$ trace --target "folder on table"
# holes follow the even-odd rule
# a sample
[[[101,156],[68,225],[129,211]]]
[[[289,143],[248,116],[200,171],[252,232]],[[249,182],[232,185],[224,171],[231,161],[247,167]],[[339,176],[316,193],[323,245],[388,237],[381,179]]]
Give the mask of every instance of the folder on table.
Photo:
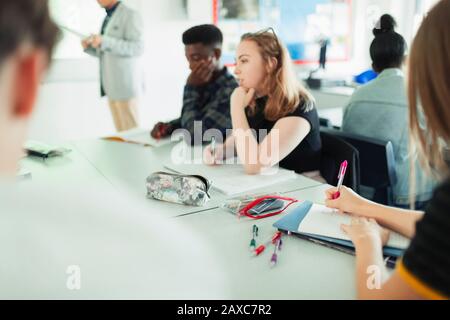
[[[340,223],[347,223],[351,217],[347,215],[332,212],[324,206],[315,204],[309,201],[304,201],[296,207],[289,213],[272,225],[281,231],[288,232],[301,238],[312,242],[350,254],[354,254],[354,245],[343,233],[339,235]],[[389,267],[393,267],[397,258],[403,255],[404,251],[409,244],[409,240],[396,233],[391,232],[391,238],[387,245],[383,249],[383,254]],[[333,217],[332,214],[339,215]]]

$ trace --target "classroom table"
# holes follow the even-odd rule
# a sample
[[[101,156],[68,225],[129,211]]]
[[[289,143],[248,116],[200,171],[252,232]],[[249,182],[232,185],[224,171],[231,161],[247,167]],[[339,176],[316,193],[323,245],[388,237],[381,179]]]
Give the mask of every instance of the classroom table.
[[[230,285],[235,299],[354,299],[356,294],[355,289],[355,261],[353,256],[292,236],[283,236],[282,250],[278,254],[278,264],[274,267],[269,266],[274,246],[270,246],[259,257],[252,257],[249,248],[253,225],[257,225],[259,229],[258,243],[262,243],[273,235],[277,230],[271,225],[282,217],[279,215],[259,220],[248,218],[239,218],[221,208],[208,211],[183,217],[182,222],[203,236],[216,252],[220,252],[220,263],[229,274],[229,278],[233,279]],[[301,200],[307,199],[319,203],[323,203],[324,191],[331,186],[323,185],[283,194]],[[285,213],[292,211],[296,206],[291,206]]]
[[[271,269],[269,262],[273,246],[257,257],[251,257],[249,246],[252,234],[252,227],[255,223],[259,228],[258,241],[262,242],[276,231],[272,225],[281,215],[255,221],[249,218],[238,218],[218,207],[228,197],[213,190],[211,199],[207,206],[199,208],[167,203],[146,198],[145,179],[152,172],[163,170],[171,151],[171,145],[156,148],[97,139],[71,142],[64,145],[73,151],[63,158],[48,159],[44,161],[36,158],[26,158],[21,161],[21,165],[32,172],[34,181],[45,180],[57,183],[87,183],[94,180],[107,188],[113,188],[120,192],[127,192],[140,196],[137,201],[141,201],[147,204],[150,212],[159,211],[185,225],[201,236],[219,255],[220,263],[228,273],[232,295],[236,299],[355,299],[355,262],[353,256],[337,251],[291,236],[283,236],[284,245],[279,255],[278,264]],[[298,174],[297,179],[254,192],[278,192],[285,196],[322,203],[324,199],[324,191],[330,187]],[[294,205],[283,214],[290,212]]]
[[[193,207],[167,203],[145,198],[146,192],[145,183],[146,179],[151,173],[161,171],[169,171],[163,166],[170,162],[171,154],[174,144],[171,144],[159,147],[144,147],[140,145],[96,139],[73,142],[77,151],[81,154],[115,187],[132,193],[139,196],[142,201],[152,209],[160,211],[165,215],[170,216],[186,215],[216,208],[229,197],[211,188],[211,200],[203,207]],[[283,183],[272,185],[270,189],[264,188],[252,190],[251,193],[259,193],[275,190],[279,192],[285,192],[304,189],[314,186],[320,185],[321,183],[298,174],[296,178]]]
[[[50,184],[69,185],[74,184],[78,185],[81,184],[95,183],[102,187],[109,188],[111,185],[106,178],[92,164],[88,159],[77,150],[74,144],[70,142],[66,142],[59,145],[72,151],[62,157],[52,157],[45,159],[37,157],[25,157],[20,160],[20,167],[31,173],[30,181],[43,182]]]

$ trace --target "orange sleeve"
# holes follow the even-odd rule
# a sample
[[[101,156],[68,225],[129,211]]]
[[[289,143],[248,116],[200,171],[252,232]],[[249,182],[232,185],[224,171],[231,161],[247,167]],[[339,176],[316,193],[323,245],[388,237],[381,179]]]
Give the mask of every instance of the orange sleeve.
[[[401,278],[417,292],[421,296],[426,299],[439,300],[447,300],[450,298],[445,296],[441,293],[435,290],[424,283],[414,275],[404,266],[403,261],[400,261],[397,265],[396,270]]]

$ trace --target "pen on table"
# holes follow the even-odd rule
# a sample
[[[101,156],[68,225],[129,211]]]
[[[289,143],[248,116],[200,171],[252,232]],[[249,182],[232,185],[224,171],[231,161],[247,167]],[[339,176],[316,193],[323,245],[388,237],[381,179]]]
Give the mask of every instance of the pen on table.
[[[340,191],[345,175],[348,163],[346,160],[341,164],[339,171],[338,178],[337,192],[336,192],[332,195],[332,199],[334,200],[339,198],[340,196]]]
[[[216,145],[215,137],[212,137],[211,140],[211,150],[212,156],[214,160],[215,163],[215,146],[216,148],[215,143]]]
[[[272,243],[276,243],[281,237],[282,233],[279,231],[278,231],[268,240],[263,244],[257,247],[253,252],[253,256],[257,256],[261,254],[266,248],[266,247]]]
[[[255,239],[258,235],[258,230],[259,230],[257,226],[255,225],[253,225],[252,230],[252,238],[250,244],[250,249],[253,251],[256,247],[256,241]]]
[[[273,244],[275,244],[274,251],[271,258],[270,263],[271,267],[273,267],[277,264],[278,260],[278,256],[277,252],[281,251],[282,246],[283,242],[281,237]]]

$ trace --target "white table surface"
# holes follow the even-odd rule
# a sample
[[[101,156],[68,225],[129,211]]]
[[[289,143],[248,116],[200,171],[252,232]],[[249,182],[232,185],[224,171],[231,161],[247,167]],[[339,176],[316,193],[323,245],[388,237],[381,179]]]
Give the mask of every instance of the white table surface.
[[[78,152],[84,156],[105,178],[109,182],[114,186],[122,191],[128,191],[140,197],[151,209],[160,211],[169,216],[185,215],[218,207],[223,201],[229,197],[211,188],[211,200],[203,207],[196,207],[186,206],[168,203],[146,198],[146,190],[145,183],[147,176],[154,172],[161,171],[169,171],[163,167],[169,162],[173,144],[155,148],[126,143],[107,141],[98,139],[94,140],[78,141],[74,143]],[[271,192],[273,191],[284,192],[302,189],[320,185],[320,182],[312,180],[301,175],[297,175],[295,179],[266,188],[253,190],[249,193]]]
[[[26,157],[20,160],[20,166],[31,173],[31,181],[43,182],[53,184],[58,184],[62,186],[73,184],[82,185],[88,183],[97,183],[101,186],[110,187],[111,185],[105,177],[78,151],[73,143],[68,142],[60,145],[73,150],[63,157],[56,157],[45,159],[46,160],[36,157]]]
[[[245,218],[239,219],[231,214],[220,209],[216,209],[188,216],[182,218],[182,222],[201,234],[207,242],[221,254],[221,263],[230,274],[232,280],[231,287],[237,299],[354,299],[356,295],[355,286],[355,261],[353,256],[300,239],[294,236],[283,236],[283,248],[278,254],[278,264],[271,269],[269,262],[273,252],[273,245],[268,248],[259,257],[252,257],[249,249],[249,245],[252,235],[252,228],[255,223],[260,228],[256,243],[262,243],[273,235],[277,230],[271,225],[281,217],[280,215],[260,220]],[[285,194],[303,201],[307,199],[318,203],[323,202],[325,190],[331,186],[324,185]]]
[[[146,199],[145,178],[154,171],[162,170],[170,155],[171,145],[155,148],[95,139],[65,144],[74,151],[63,158],[55,158],[44,161],[34,158],[26,158],[21,161],[22,166],[31,171],[34,180],[44,180],[59,183],[84,182],[88,183],[94,179],[106,188],[113,188],[119,191],[143,195],[138,198],[148,204],[149,212],[159,211],[178,220],[200,234],[212,247],[220,253],[219,263],[225,266],[232,280],[230,285],[236,299],[355,299],[355,262],[353,256],[320,246],[292,236],[285,236],[283,248],[279,255],[279,261],[276,267],[270,268],[269,261],[273,250],[273,246],[258,257],[251,257],[249,249],[253,224],[258,225],[260,234],[257,241],[263,242],[276,231],[272,225],[281,215],[256,221],[246,218],[239,219],[217,207],[227,197],[213,190],[211,200],[205,208],[190,207]],[[328,186],[299,175],[297,179],[271,188],[264,191],[276,191],[299,200],[309,200],[320,203],[324,200],[324,192]]]

